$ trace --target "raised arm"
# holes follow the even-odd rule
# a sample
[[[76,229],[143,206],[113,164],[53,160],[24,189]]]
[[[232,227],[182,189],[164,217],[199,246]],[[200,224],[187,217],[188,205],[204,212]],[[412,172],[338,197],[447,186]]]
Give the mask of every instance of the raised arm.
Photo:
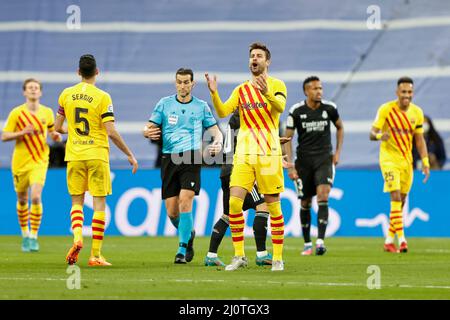
[[[206,72],[205,76],[207,83],[208,87],[210,91],[213,105],[219,117],[223,118],[229,115],[238,107],[239,101],[236,89],[232,94],[226,102],[222,102],[217,89],[217,78],[215,75],[211,78]]]

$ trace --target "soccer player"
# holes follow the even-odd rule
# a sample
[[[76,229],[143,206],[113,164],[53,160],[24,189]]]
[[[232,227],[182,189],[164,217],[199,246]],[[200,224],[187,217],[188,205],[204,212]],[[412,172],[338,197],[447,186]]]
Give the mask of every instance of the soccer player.
[[[221,180],[221,186],[223,193],[223,214],[214,225],[210,240],[209,249],[204,262],[206,266],[226,266],[219,258],[217,252],[223,238],[229,226],[229,211],[230,189],[230,178],[233,166],[233,156],[236,145],[237,134],[240,127],[239,111],[236,109],[229,120],[225,137],[224,146],[224,162],[221,168],[220,178]],[[263,197],[259,192],[256,183],[250,192],[245,197],[243,205],[243,211],[250,209],[256,210],[253,225],[253,231],[257,250],[256,257],[256,264],[260,266],[268,265],[272,265],[272,256],[266,251],[267,224],[269,213]]]
[[[342,147],[344,134],[344,128],[336,106],[333,102],[322,100],[323,89],[320,79],[314,75],[305,79],[303,83],[303,91],[307,98],[303,101],[292,106],[287,119],[286,136],[291,138],[297,129],[298,137],[298,143],[295,167],[288,169],[288,175],[295,183],[298,195],[301,200],[300,218],[304,240],[304,247],[302,255],[312,255],[312,244],[310,235],[311,219],[311,207],[312,197],[317,195],[318,211],[318,236],[315,251],[316,255],[323,255],[326,251],[324,240],[329,217],[328,201],[329,195],[334,178],[334,167],[338,164]],[[333,155],[330,128],[331,121],[336,128],[336,149]],[[292,146],[290,142],[285,145],[288,160],[292,160]]]
[[[162,198],[165,202],[167,213],[174,227],[178,229],[179,237],[179,246],[173,263],[184,264],[193,260],[194,254],[193,243],[195,235],[192,211],[194,196],[199,194],[200,188],[200,173],[202,161],[202,144],[203,130],[206,129],[213,138],[213,142],[207,147],[211,155],[218,153],[222,147],[222,135],[207,103],[192,95],[192,91],[195,84],[193,71],[191,69],[179,68],[176,73],[175,78],[176,94],[162,98],[155,107],[144,130],[144,136],[153,140],[159,140],[162,134],[162,162],[161,167],[162,189]]]
[[[62,133],[68,133],[68,139],[66,144],[67,178],[68,190],[72,200],[71,217],[71,225],[74,236],[74,242],[66,257],[67,263],[71,265],[77,262],[79,253],[83,246],[82,230],[84,218],[83,209],[85,193],[88,190],[93,197],[94,212],[92,222],[92,248],[88,266],[111,266],[102,255],[101,251],[104,235],[106,196],[112,194],[109,160],[109,147],[108,136],[112,141],[127,157],[129,162],[133,166],[132,174],[138,170],[138,163],[133,154],[115,128],[114,121],[113,104],[109,94],[95,86],[96,78],[99,72],[93,55],[87,54],[80,57],[78,73],[81,77],[81,82],[64,90],[59,97],[59,108],[55,124],[55,129]],[[63,124],[66,118],[68,123],[67,128],[63,128]]]
[[[390,225],[384,246],[384,251],[395,253],[406,253],[408,249],[403,227],[403,208],[405,200],[413,182],[412,149],[413,137],[416,142],[416,148],[422,160],[422,171],[425,176],[423,183],[428,180],[430,173],[430,167],[427,149],[423,134],[423,127],[424,117],[422,109],[418,106],[412,103],[414,88],[413,80],[408,77],[403,77],[397,80],[397,100],[390,101],[380,106],[370,132],[370,140],[374,141],[381,140],[379,159],[381,171],[384,178],[384,192],[390,192]],[[399,250],[394,243],[395,234],[398,238]]]
[[[232,271],[249,265],[245,256],[243,231],[245,222],[242,210],[245,197],[252,189],[256,181],[260,192],[264,197],[270,215],[273,249],[272,271],[280,271],[284,270],[282,255],[284,235],[284,223],[279,195],[284,189],[284,183],[282,163],[282,155],[278,129],[279,125],[279,118],[285,107],[287,91],[284,82],[268,75],[268,70],[271,60],[270,50],[262,43],[252,43],[249,49],[249,67],[252,77],[235,88],[227,101],[223,103],[217,90],[217,78],[205,75],[215,109],[220,117],[225,117],[238,109],[242,121],[237,140],[230,183],[229,219],[235,253],[230,265],[226,266],[225,270]]]
[[[15,141],[15,146],[12,158],[12,170],[14,186],[17,196],[17,212],[22,235],[22,252],[39,252],[38,233],[42,218],[43,209],[41,196],[46,178],[49,159],[49,147],[47,143],[47,134],[55,141],[61,141],[61,135],[55,131],[53,110],[39,103],[42,93],[42,85],[38,80],[31,78],[25,80],[22,87],[25,103],[14,108],[10,113],[3,129],[2,141]],[[29,192],[31,188],[31,210],[29,210]],[[29,223],[31,227],[30,233]]]

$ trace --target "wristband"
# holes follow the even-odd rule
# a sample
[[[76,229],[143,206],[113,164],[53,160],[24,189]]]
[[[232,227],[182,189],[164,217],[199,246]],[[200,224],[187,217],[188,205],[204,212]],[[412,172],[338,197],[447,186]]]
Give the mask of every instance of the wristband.
[[[375,137],[376,137],[376,140],[380,140],[381,139],[383,134],[381,133],[377,133]]]
[[[422,163],[423,167],[430,167],[429,158],[427,157],[425,157],[422,159]]]

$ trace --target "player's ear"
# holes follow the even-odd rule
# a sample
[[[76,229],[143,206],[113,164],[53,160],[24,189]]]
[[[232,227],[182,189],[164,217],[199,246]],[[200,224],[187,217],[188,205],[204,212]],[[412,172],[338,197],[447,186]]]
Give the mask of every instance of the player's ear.
[[[77,71],[77,73],[80,77],[81,76],[81,72],[79,68]]]
[[[95,71],[95,76],[98,76],[99,72],[99,70],[97,67]]]

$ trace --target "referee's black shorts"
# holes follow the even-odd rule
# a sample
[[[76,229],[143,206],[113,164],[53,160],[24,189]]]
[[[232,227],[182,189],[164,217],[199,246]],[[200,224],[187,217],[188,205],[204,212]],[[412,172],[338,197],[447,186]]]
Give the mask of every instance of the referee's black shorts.
[[[328,154],[323,155],[309,156],[298,156],[294,164],[300,180],[298,184],[299,194],[304,194],[299,198],[303,199],[310,198],[316,195],[317,186],[325,184],[332,185],[334,178],[334,166],[332,160],[332,155]]]
[[[256,209],[256,207],[264,202],[264,197],[259,193],[256,183],[251,191],[251,192],[247,194],[244,200],[243,207],[243,211],[250,209]],[[223,193],[223,214],[229,215],[229,211],[230,189],[230,175],[226,175],[221,177],[221,186]]]
[[[170,154],[162,154],[161,165],[162,193],[162,199],[165,199],[179,195],[181,189],[193,190],[197,196],[200,191],[200,179],[201,163],[195,163],[193,155],[190,161],[186,161],[186,163],[174,163]],[[177,157],[178,160],[181,157]]]

